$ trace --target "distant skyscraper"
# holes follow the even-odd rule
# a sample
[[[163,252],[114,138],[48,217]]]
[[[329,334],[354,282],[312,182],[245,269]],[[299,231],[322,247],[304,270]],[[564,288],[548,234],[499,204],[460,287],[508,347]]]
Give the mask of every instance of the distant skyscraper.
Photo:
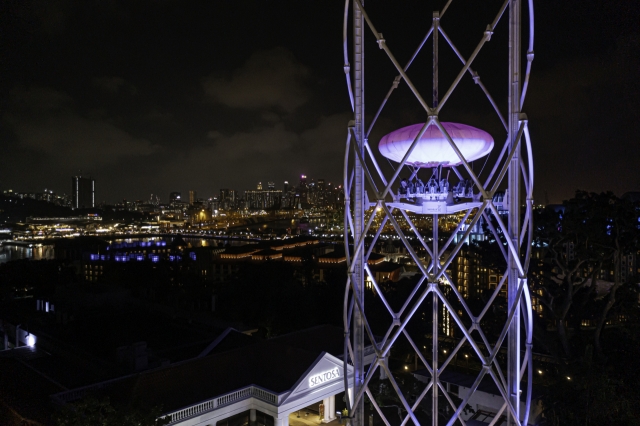
[[[189,204],[192,205],[195,203],[197,196],[197,192],[193,190],[190,190],[189,193]]]
[[[288,193],[289,189],[289,183],[288,181],[284,181],[284,186],[283,191],[285,194]]]
[[[273,182],[268,182],[268,189],[271,190],[275,190],[275,183]]]
[[[246,208],[253,209],[281,208],[282,191],[278,190],[247,190],[245,193],[245,202]]]
[[[95,182],[91,177],[73,176],[72,179],[72,208],[76,209],[85,208],[91,208],[95,207]]]
[[[308,191],[307,176],[305,175],[301,175],[300,180],[298,191],[299,199],[303,202],[307,202],[308,195]]]
[[[262,190],[262,183],[260,182],[259,181],[257,185],[257,189],[258,191]]]

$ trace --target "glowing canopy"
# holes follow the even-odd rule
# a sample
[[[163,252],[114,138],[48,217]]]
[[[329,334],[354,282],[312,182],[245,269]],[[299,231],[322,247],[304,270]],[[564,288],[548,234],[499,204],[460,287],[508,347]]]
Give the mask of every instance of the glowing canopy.
[[[420,139],[408,159],[406,164],[418,167],[435,167],[439,165],[450,167],[462,164],[462,162],[445,137],[436,125],[432,124]],[[490,153],[494,145],[493,139],[487,132],[465,124],[446,122],[441,123],[447,131],[460,151],[468,162],[478,159]],[[419,133],[424,124],[420,123],[401,128],[386,135],[380,140],[379,149],[382,155],[395,162],[401,162],[404,156]]]

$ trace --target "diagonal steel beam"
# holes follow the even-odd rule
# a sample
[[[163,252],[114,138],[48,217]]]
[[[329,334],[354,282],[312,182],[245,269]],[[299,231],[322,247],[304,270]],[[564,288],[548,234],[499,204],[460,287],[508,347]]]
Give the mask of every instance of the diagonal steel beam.
[[[462,226],[463,226],[470,215],[475,208],[469,208],[463,218],[459,222],[455,230],[453,231],[448,239],[439,251],[438,255],[441,259],[452,242]]]
[[[510,167],[510,163],[518,149],[519,144],[524,130],[525,125],[525,121],[521,121],[517,135],[513,142],[513,146],[511,146],[511,149],[506,161],[505,162],[489,193],[492,198],[494,195]]]
[[[475,83],[480,86],[483,91],[496,112],[499,118],[503,124],[506,130],[508,128],[507,123],[499,109],[495,101],[488,91],[486,87],[482,82],[478,74],[469,66],[468,71],[472,77]],[[464,65],[467,62],[445,32],[441,25],[439,28],[440,33]]]
[[[429,119],[423,126],[416,136],[413,141],[393,175],[382,194],[381,194],[379,198],[384,198],[388,193],[395,182],[407,160],[417,145],[418,142],[422,137],[430,125],[431,126],[433,124],[433,120]]]
[[[452,417],[447,424],[447,426],[453,426],[455,422],[459,417],[462,410],[467,404],[470,398],[475,392],[480,384],[485,375],[487,374],[489,367],[485,365],[481,369],[480,373],[470,388],[468,394],[465,396]]]
[[[385,364],[380,365],[386,372],[392,385],[398,396],[404,408],[409,414],[415,425],[421,425],[415,416],[413,411],[406,400],[394,377],[389,370]]]
[[[474,182],[478,189],[482,194],[485,200],[490,198],[466,159],[453,140],[447,131],[436,116],[432,116],[431,118],[450,144],[451,147],[462,162],[467,172],[470,176]]]
[[[373,33],[380,48],[384,50],[388,56],[419,102],[428,114],[430,115],[433,111],[422,97],[397,60],[387,46],[385,40],[382,36],[376,29],[362,5],[361,0],[355,0],[366,22]]]
[[[453,92],[458,85],[460,81],[484,45],[490,39],[493,32],[493,28],[487,28],[485,31],[481,40],[470,57],[466,62],[462,69],[448,90],[443,97],[440,103],[436,108],[436,114],[440,112],[442,108],[446,103]]]

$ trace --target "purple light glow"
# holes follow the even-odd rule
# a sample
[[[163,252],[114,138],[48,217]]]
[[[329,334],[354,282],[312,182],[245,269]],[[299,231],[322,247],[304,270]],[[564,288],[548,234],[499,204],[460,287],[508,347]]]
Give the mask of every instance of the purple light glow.
[[[431,125],[418,142],[405,164],[418,167],[455,166],[463,164],[445,137],[436,125]],[[458,123],[442,122],[442,124],[468,162],[478,159],[490,153],[494,145],[493,138],[485,131],[463,124]],[[380,140],[379,147],[380,153],[391,160],[400,163],[424,124],[420,123],[401,128],[386,135]]]

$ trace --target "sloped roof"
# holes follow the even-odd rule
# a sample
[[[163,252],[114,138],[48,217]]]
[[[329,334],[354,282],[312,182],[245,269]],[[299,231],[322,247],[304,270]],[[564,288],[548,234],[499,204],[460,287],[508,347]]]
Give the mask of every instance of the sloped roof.
[[[109,396],[114,403],[128,406],[137,404],[161,406],[163,412],[173,411],[250,385],[256,385],[277,393],[284,392],[292,388],[321,352],[309,351],[292,347],[272,341],[265,341],[256,344],[191,360],[178,364],[130,376],[114,382],[99,393]]]
[[[44,424],[48,424],[53,412],[53,406],[43,401],[48,401],[48,396],[54,393],[60,392],[64,389],[57,385],[15,359],[7,358],[0,358],[0,377],[2,377],[2,384],[0,387],[0,401],[20,416],[26,419]]]

